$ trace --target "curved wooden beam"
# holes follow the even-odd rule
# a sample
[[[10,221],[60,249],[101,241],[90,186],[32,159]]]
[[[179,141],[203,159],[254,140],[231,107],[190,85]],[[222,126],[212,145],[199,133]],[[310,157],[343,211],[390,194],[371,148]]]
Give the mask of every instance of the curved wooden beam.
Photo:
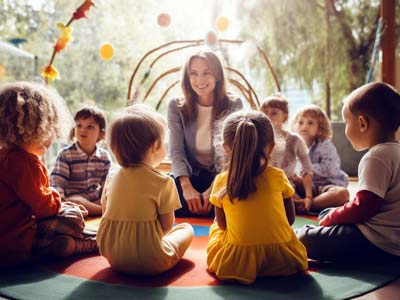
[[[150,65],[150,68],[152,68],[158,60],[164,56],[173,52],[181,50],[186,48],[195,47],[200,45],[202,45],[197,43],[195,44],[188,45],[181,47],[180,47],[166,51],[167,52],[164,52],[155,58]]]
[[[178,72],[181,68],[182,67],[176,67],[171,69],[170,69],[166,71],[157,77],[145,95],[143,99],[143,101],[144,103],[151,92],[152,90],[159,80],[168,75],[174,73]]]
[[[136,66],[132,75],[131,76],[128,87],[128,98],[127,96],[128,101],[129,101],[131,93],[131,89],[133,82],[133,81],[140,66],[145,59],[151,54],[161,49],[174,44],[189,43],[193,43],[200,42],[203,40],[184,40],[180,41],[174,41],[166,43],[147,52],[145,54]]]
[[[281,91],[280,85],[275,72],[265,52],[261,47],[257,46],[257,48],[259,52],[269,68],[271,73],[272,73],[275,84],[277,88],[278,92],[282,92]]]
[[[190,47],[200,46],[200,45],[204,44],[204,39],[199,39],[197,40],[190,40],[174,41],[166,43],[147,52],[146,53],[139,62],[136,66],[132,75],[131,76],[128,87],[127,103],[131,102],[130,101],[131,95],[131,90],[133,83],[134,79],[139,68],[145,59],[151,54],[161,49],[174,44],[191,43],[192,43],[192,45],[188,45],[171,51],[162,55],[161,56],[161,57],[169,53],[172,52],[182,49]],[[245,41],[239,40],[222,39],[218,41],[221,43],[242,43]],[[145,75],[145,78],[143,78],[141,83],[147,78]],[[160,57],[157,57],[156,59],[157,61]],[[151,65],[152,66],[153,66],[155,62]]]
[[[134,93],[134,98],[139,94],[140,88],[146,79],[148,79],[152,68],[161,58],[171,53],[182,50],[187,48],[199,46],[205,43],[203,39],[199,39],[197,40],[190,40],[174,41],[166,43],[147,52],[142,58],[136,66],[132,75],[129,83],[127,105],[129,105],[134,99],[131,99],[131,92],[134,79],[143,61],[151,54],[159,50],[172,45],[177,44],[190,43],[188,45],[183,46],[168,50],[160,54],[151,62],[149,67]],[[238,75],[246,84],[248,88],[247,90],[239,81],[232,79],[228,80],[239,89],[253,108],[258,108],[260,104],[257,94],[246,78],[236,69],[226,66],[225,69]],[[273,77],[278,92],[281,91],[280,85],[275,72],[265,52],[261,47],[257,46],[258,51],[267,65]],[[152,84],[144,97],[143,102],[145,101],[159,80],[172,73],[179,71],[181,67],[175,67],[161,74]],[[221,39],[218,43],[232,43],[239,44],[245,42],[242,40],[237,40]],[[173,86],[174,86],[180,81],[177,81],[165,91],[157,105],[157,110],[164,98]],[[252,99],[254,95],[255,101]]]
[[[247,101],[248,102],[250,103],[251,101],[248,95],[249,95],[249,90],[248,90],[238,81],[232,78],[227,78],[228,81],[237,88],[238,88]]]
[[[227,70],[235,73],[241,77],[246,83],[248,87],[249,91],[249,97],[252,98],[251,94],[253,94],[255,97],[257,103],[256,107],[259,107],[260,105],[260,103],[257,95],[251,85],[244,76],[240,72],[233,68],[229,67],[225,67]]]
[[[186,48],[198,46],[200,44],[192,44],[190,45],[189,45],[177,48],[164,52],[155,58],[151,63],[148,70],[146,72],[142,79],[139,83],[138,86],[141,86],[144,82],[149,76],[152,68],[158,60],[162,58],[164,56],[173,52],[181,50]]]
[[[176,81],[167,88],[158,102],[156,106],[156,110],[157,112],[162,102],[168,93],[174,86],[180,82],[180,80],[178,80]]]
[[[248,90],[238,81],[234,79],[230,78],[228,78],[229,82],[239,89],[243,95],[246,99],[247,101],[253,109],[257,109],[257,106],[251,97],[249,97],[249,90]]]

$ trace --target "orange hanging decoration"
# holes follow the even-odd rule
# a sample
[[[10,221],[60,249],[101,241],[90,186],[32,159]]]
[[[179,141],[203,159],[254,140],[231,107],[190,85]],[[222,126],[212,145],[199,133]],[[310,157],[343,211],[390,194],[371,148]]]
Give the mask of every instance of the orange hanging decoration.
[[[70,26],[73,21],[83,18],[88,18],[88,13],[91,7],[95,7],[95,4],[93,0],[86,0],[76,9],[71,18],[66,25],[60,23],[56,24],[61,31],[61,33],[53,47],[53,52],[49,64],[43,68],[41,74],[45,78],[46,83],[50,82],[59,77],[59,73],[56,68],[52,65],[54,61],[56,54],[60,52],[65,49],[68,44],[72,39],[72,34],[71,36],[72,29]]]
[[[83,18],[88,18],[88,15],[87,15],[89,11],[92,6],[95,6],[95,3],[91,0],[86,0],[73,14],[73,19],[76,20]]]
[[[48,65],[42,69],[42,71],[41,76],[45,78],[46,82],[51,82],[56,79],[59,78],[59,73],[57,69],[53,66],[52,65]]]
[[[61,29],[61,34],[58,39],[55,45],[54,46],[55,51],[58,52],[66,48],[67,44],[72,40],[71,31],[72,33],[72,28],[68,26],[67,28],[63,23],[59,23],[57,26]]]
[[[111,43],[106,43],[102,45],[99,51],[100,55],[102,59],[107,61],[108,60],[112,59],[112,58],[114,54],[114,49]]]

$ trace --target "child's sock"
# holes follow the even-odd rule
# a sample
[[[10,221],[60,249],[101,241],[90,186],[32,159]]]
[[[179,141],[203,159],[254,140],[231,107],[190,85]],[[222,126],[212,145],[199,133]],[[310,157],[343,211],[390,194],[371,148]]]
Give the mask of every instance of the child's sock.
[[[98,247],[96,239],[96,237],[87,237],[89,238],[81,239],[75,239],[75,249],[74,254],[80,254],[93,252],[98,251]]]
[[[74,254],[80,254],[93,252],[98,250],[97,242],[95,238],[91,237],[84,239],[77,239],[70,236],[64,235],[60,235],[56,237],[56,238],[53,244],[52,250],[52,254],[59,257],[65,257],[70,256]]]

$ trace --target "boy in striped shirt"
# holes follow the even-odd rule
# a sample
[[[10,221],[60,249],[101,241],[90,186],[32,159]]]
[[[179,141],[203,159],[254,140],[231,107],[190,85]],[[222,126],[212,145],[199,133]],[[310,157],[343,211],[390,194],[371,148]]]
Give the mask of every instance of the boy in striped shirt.
[[[103,111],[94,107],[87,107],[78,111],[75,115],[74,120],[76,123],[70,134],[71,140],[76,140],[73,144],[60,150],[53,170],[50,177],[52,186],[59,192],[64,201],[69,201],[81,204],[88,210],[90,216],[94,216],[101,215],[101,210],[100,199],[104,184],[110,168],[111,159],[109,153],[104,149],[96,144],[105,137],[106,119]]]

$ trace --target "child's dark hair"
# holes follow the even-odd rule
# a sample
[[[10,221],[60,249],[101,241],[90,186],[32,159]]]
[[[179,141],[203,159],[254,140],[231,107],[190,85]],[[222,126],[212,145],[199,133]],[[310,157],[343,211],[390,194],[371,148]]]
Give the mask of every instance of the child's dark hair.
[[[83,108],[76,112],[75,116],[74,117],[74,121],[77,122],[82,119],[84,120],[89,118],[93,118],[94,120],[99,126],[101,132],[105,133],[106,125],[106,117],[104,111],[96,107],[92,106],[91,107],[87,107]],[[72,140],[74,139],[74,130],[75,126],[71,129],[69,138]]]
[[[273,108],[279,109],[286,113],[287,114],[289,114],[288,103],[288,101],[282,97],[280,96],[271,96],[264,99],[264,100],[260,107],[260,110],[263,111],[268,107]]]
[[[250,194],[256,191],[256,177],[268,166],[268,159],[265,153],[266,146],[274,144],[274,132],[270,121],[266,115],[261,112],[252,110],[254,111],[239,111],[228,116],[224,122],[223,129],[223,140],[224,146],[228,148],[230,152],[230,158],[226,191],[231,201],[235,198],[244,199]]]
[[[114,154],[119,164],[124,167],[127,167],[133,164],[138,164],[142,162],[147,151],[157,142],[161,143],[163,139],[166,126],[166,122],[163,116],[148,107],[141,104],[136,104],[125,109],[111,124],[109,128],[109,142],[110,148]]]
[[[365,115],[368,117],[375,119],[382,128],[383,131],[396,132],[400,125],[400,94],[392,87],[386,83],[378,82],[374,82],[362,86],[350,94],[349,108],[350,112],[355,115]]]

